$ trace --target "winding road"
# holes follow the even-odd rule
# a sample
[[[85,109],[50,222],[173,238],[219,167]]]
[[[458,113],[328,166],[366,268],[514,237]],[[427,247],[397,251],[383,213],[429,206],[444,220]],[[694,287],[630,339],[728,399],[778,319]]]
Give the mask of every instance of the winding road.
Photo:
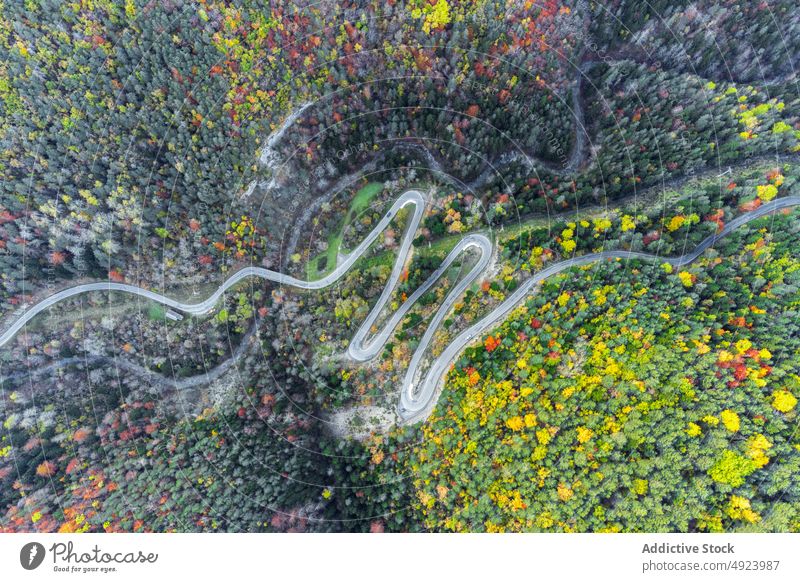
[[[576,256],[549,265],[524,282],[506,299],[482,319],[459,334],[434,361],[420,381],[420,371],[426,351],[442,321],[448,314],[457,300],[488,266],[493,250],[492,243],[486,235],[478,233],[470,234],[461,239],[440,265],[400,307],[370,340],[368,336],[395,289],[412,248],[414,236],[424,215],[427,202],[426,196],[418,190],[408,190],[400,196],[365,239],[327,276],[315,281],[304,281],[282,273],[258,267],[247,267],[233,274],[209,297],[199,303],[184,303],[158,293],[132,285],[107,281],[80,285],[62,290],[46,298],[20,313],[12,325],[0,335],[0,347],[6,344],[32,319],[46,309],[68,298],[94,291],[116,291],[140,296],[186,314],[201,315],[210,312],[229,289],[246,278],[255,277],[304,290],[321,290],[337,282],[369,248],[403,208],[413,206],[413,212],[407,225],[391,275],[375,306],[356,332],[348,348],[348,356],[357,361],[367,361],[377,356],[396,328],[419,298],[431,288],[461,254],[472,248],[479,252],[477,263],[451,289],[435,314],[412,357],[402,385],[398,413],[405,422],[417,422],[427,417],[435,405],[437,389],[448,369],[465,347],[504,318],[533,291],[534,287],[547,278],[569,269],[605,260],[634,260],[666,262],[675,267],[686,266],[694,261],[719,240],[748,222],[800,204],[800,196],[787,197],[774,200],[729,222],[717,233],[703,240],[692,252],[673,257],[666,257],[642,252],[615,250]]]

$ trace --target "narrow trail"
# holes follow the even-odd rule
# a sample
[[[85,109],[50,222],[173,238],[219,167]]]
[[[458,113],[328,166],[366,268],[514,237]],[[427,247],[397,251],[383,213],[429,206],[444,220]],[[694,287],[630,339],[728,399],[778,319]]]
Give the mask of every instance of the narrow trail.
[[[401,210],[413,205],[413,213],[407,225],[391,275],[375,306],[355,333],[348,349],[348,355],[356,361],[364,362],[378,355],[408,311],[442,276],[457,258],[465,251],[476,248],[480,256],[471,270],[452,287],[433,317],[412,357],[402,385],[398,413],[403,421],[410,423],[424,420],[431,412],[437,399],[437,390],[446,372],[466,346],[503,319],[544,280],[569,269],[605,260],[640,260],[650,262],[666,262],[678,268],[692,263],[717,241],[749,222],[785,209],[800,205],[800,196],[776,199],[729,222],[717,233],[704,239],[692,252],[673,257],[667,257],[641,252],[619,250],[607,251],[572,257],[552,264],[533,275],[491,312],[454,338],[420,380],[423,359],[436,331],[457,300],[488,266],[493,250],[492,243],[486,235],[478,233],[470,234],[461,239],[440,265],[370,339],[370,331],[395,289],[412,248],[412,241],[422,219],[428,202],[424,194],[416,190],[408,190],[400,196],[371,232],[328,276],[316,281],[304,281],[282,273],[258,267],[246,267],[225,280],[208,298],[196,303],[185,303],[156,292],[131,285],[107,281],[74,286],[56,293],[20,313],[15,321],[0,337],[0,347],[6,344],[33,318],[56,303],[81,294],[98,291],[127,293],[145,298],[190,315],[202,315],[210,312],[229,289],[246,278],[255,277],[283,285],[308,290],[321,290],[336,283],[370,247]],[[177,382],[187,386],[217,377],[234,363],[233,357],[211,372]]]

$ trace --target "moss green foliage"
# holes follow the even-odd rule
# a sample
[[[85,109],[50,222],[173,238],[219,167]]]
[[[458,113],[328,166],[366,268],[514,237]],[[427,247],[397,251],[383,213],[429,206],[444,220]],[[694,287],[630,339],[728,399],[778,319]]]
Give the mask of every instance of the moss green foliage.
[[[396,190],[412,186],[438,192],[392,302],[395,307],[416,289],[464,233],[490,229],[498,247],[495,275],[468,290],[445,321],[431,351],[504,298],[529,275],[562,258],[612,248],[676,255],[768,201],[799,194],[800,102],[789,56],[800,54],[796,1],[722,0],[501,1],[416,0],[300,3],[283,0],[0,0],[0,309],[5,316],[53,286],[86,280],[125,281],[185,298],[201,296],[246,263],[318,278],[371,230]],[[447,284],[432,289],[407,316],[377,361],[358,366],[341,358],[353,331],[385,286],[404,221],[402,214],[331,294],[304,293],[248,281],[229,291],[210,316],[171,321],[163,308],[97,294],[67,301],[0,351],[0,531],[800,531],[800,445],[796,430],[800,390],[800,259],[798,210],[759,220],[724,239],[689,268],[633,261],[595,264],[548,280],[506,319],[466,349],[450,371],[433,415],[420,426],[397,428],[356,441],[334,437],[323,417],[344,405],[393,403],[413,347]],[[292,112],[299,112],[273,146],[273,165],[257,162],[265,141]],[[469,262],[468,256],[444,276],[451,285]]]
[[[752,528],[780,531],[800,527],[800,500],[796,475],[800,462],[800,446],[793,428],[797,413],[774,408],[772,392],[781,388],[796,396],[800,387],[797,365],[797,278],[800,262],[796,252],[797,212],[770,223],[762,220],[725,243],[718,258],[704,260],[690,269],[697,280],[690,289],[655,265],[613,263],[584,269],[549,281],[483,342],[484,346],[469,348],[449,377],[436,410],[423,428],[423,441],[406,462],[425,527],[458,531],[713,531]],[[730,511],[732,495],[749,501],[747,515]]]

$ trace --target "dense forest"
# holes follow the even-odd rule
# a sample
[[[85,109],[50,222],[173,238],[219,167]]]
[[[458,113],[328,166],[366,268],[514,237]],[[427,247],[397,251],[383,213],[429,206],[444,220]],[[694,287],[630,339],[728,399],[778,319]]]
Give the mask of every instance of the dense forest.
[[[485,232],[496,247],[490,270],[461,297],[435,334],[430,359],[538,272],[561,260],[613,248],[676,257],[763,204],[800,193],[800,94],[794,72],[800,57],[800,11],[788,0],[696,2],[432,0],[295,3],[255,0],[28,0],[0,5],[0,331],[29,305],[58,289],[89,281],[125,282],[196,301],[244,266],[262,266],[313,280],[325,276],[372,230],[394,199],[407,188],[423,189],[432,199],[419,232],[405,233],[407,214],[401,212],[336,287],[317,293],[247,279],[229,292],[209,315],[179,317],[159,304],[115,292],[73,297],[37,317],[0,352],[0,531],[800,531],[800,443],[795,430],[800,392],[798,210],[786,210],[739,227],[688,267],[634,260],[599,262],[549,278],[494,328],[474,339],[444,379],[436,408],[423,422],[404,426],[394,416],[400,382],[432,316],[476,259],[468,252],[411,308],[377,359],[359,364],[344,357],[351,337],[383,292],[403,236],[413,236],[414,250],[388,306],[396,312],[466,233]]]

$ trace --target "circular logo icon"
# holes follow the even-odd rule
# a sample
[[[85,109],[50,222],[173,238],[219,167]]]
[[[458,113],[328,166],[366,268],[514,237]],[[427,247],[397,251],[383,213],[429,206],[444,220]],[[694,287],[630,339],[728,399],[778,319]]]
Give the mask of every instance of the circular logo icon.
[[[37,542],[30,542],[23,546],[20,552],[20,562],[23,568],[27,570],[33,570],[40,566],[44,559],[46,554],[44,546]]]

